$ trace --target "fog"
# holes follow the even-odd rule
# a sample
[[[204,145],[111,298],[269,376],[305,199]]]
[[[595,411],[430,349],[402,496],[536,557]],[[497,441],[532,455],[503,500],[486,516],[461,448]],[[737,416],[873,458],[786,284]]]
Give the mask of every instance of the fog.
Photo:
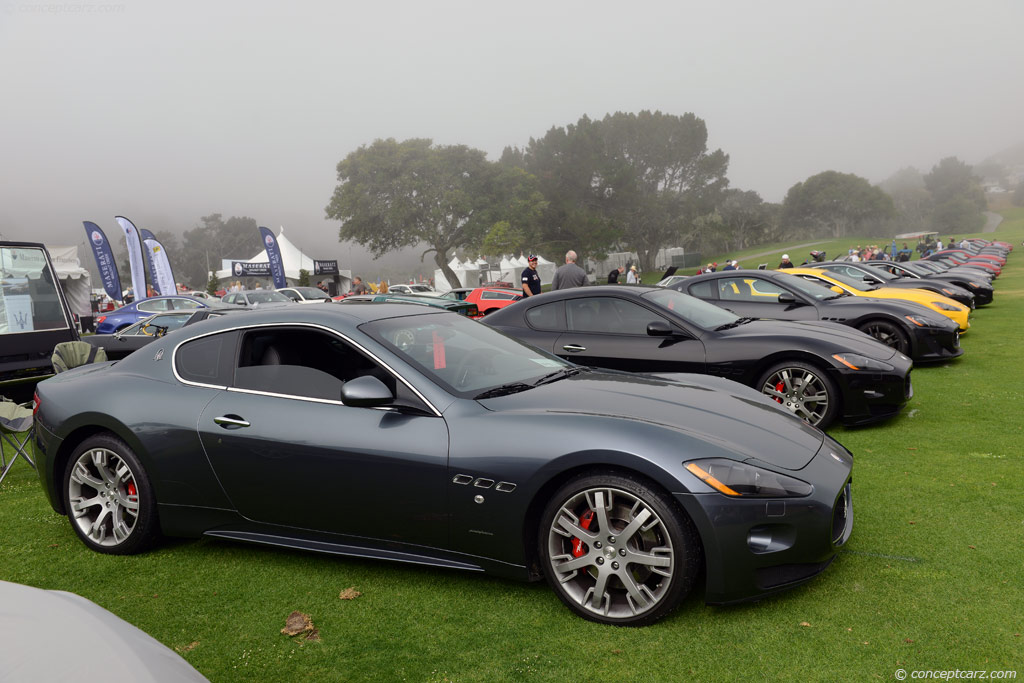
[[[730,186],[759,192],[765,200],[780,201],[792,185],[828,168],[880,181],[903,166],[925,169],[952,154],[972,164],[1024,139],[1021,129],[1024,4],[1017,0],[916,0],[840,3],[823,1],[617,2],[570,0],[491,2],[197,2],[153,3],[136,0],[5,0],[0,5],[0,231],[4,238],[82,244],[84,219],[113,231],[115,214],[129,215],[140,228],[181,232],[209,213],[248,216],[287,235],[314,258],[338,258],[346,268],[364,252],[337,242],[338,224],[323,217],[336,182],[335,165],[351,151],[380,137],[428,137],[441,144],[468,144],[496,159],[506,145],[523,146],[550,128],[617,111],[693,112],[707,122],[711,146],[730,154]]]

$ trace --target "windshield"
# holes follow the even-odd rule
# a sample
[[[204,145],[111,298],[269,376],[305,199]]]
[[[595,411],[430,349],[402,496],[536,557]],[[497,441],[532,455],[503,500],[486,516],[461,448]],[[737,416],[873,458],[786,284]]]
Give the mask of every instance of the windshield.
[[[260,290],[246,293],[246,298],[250,304],[273,302],[292,302],[289,298],[279,292],[270,290]]]
[[[785,277],[783,281],[786,286],[816,300],[825,300],[837,297],[836,293],[827,285],[818,281],[809,281],[797,276],[781,273],[780,276]]]
[[[330,298],[327,293],[315,287],[296,287],[295,290],[299,292],[305,300],[321,300]]]
[[[689,322],[708,331],[735,322],[740,318],[734,314],[719,307],[673,289],[652,290],[641,297],[669,310]]]
[[[465,398],[471,398],[485,391],[509,384],[532,384],[554,372],[571,369],[573,365],[467,318],[444,313],[433,315],[418,315],[386,319],[363,324],[360,329],[417,368],[427,377],[452,394]]]
[[[0,334],[69,328],[70,324],[55,285],[53,274],[41,249],[28,247],[2,247],[0,251]]]
[[[827,276],[836,281],[858,291],[869,291],[876,288],[876,287],[867,283],[862,279],[854,278],[844,274],[828,271]]]

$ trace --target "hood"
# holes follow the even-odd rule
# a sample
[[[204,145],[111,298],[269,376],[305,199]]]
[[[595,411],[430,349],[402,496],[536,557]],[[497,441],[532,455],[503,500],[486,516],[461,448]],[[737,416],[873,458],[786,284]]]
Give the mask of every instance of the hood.
[[[753,321],[722,332],[731,338],[771,336],[778,340],[790,340],[791,348],[796,349],[805,348],[808,338],[834,346],[834,349],[818,349],[826,353],[851,352],[879,360],[888,360],[895,355],[895,350],[877,341],[863,332],[839,323],[816,321],[782,321],[765,319]]]
[[[575,376],[512,395],[479,401],[485,408],[499,413],[509,411],[554,415],[559,414],[590,415],[650,425],[651,429],[675,430],[723,449],[740,461],[752,458],[789,470],[799,470],[811,460],[823,442],[824,433],[779,407],[753,389],[726,379],[680,373],[665,377],[601,371],[587,371]],[[595,432],[593,438],[601,440],[594,447],[604,448],[608,446],[606,434]],[[588,437],[580,434],[580,442]]]

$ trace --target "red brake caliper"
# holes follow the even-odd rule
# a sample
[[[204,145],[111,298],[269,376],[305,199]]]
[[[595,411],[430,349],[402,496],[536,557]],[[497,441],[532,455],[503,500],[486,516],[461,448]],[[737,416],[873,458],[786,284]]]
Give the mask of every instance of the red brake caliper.
[[[582,540],[576,537],[572,537],[572,556],[578,558],[585,554],[585,545]],[[585,530],[589,530],[589,529],[594,517],[594,512],[588,509],[580,518],[580,526]]]
[[[785,389],[785,385],[784,382],[780,381],[775,386],[776,391],[781,392],[779,393],[784,393]],[[776,397],[774,400],[779,403],[783,403],[782,399]]]
[[[134,482],[129,482],[127,486],[127,492],[130,497],[133,497],[137,495],[137,491]]]

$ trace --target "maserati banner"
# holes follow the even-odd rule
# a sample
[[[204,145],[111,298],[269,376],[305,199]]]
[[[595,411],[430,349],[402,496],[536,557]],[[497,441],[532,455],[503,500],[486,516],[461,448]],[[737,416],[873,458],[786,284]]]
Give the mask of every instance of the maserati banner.
[[[270,271],[275,288],[282,288],[287,286],[281,252],[276,238],[270,229],[260,226],[259,230],[264,244],[268,259]]]
[[[147,293],[141,239],[137,228],[128,218],[116,215],[115,219],[119,224],[125,236],[128,251],[134,297],[136,301],[147,298]]]
[[[335,275],[339,274],[338,264],[337,260],[314,260],[314,275]]]
[[[83,221],[84,227],[95,258],[104,290],[110,298],[116,301],[122,301],[121,285],[115,261],[111,249],[110,244],[101,228],[93,222]]]
[[[247,276],[258,277],[266,277],[270,276],[270,267],[268,262],[248,262],[232,261],[232,272],[235,277],[243,277]]]
[[[143,229],[141,235],[145,247],[151,280],[159,294],[164,296],[176,294],[177,290],[173,274],[166,251],[163,246],[149,230]]]

